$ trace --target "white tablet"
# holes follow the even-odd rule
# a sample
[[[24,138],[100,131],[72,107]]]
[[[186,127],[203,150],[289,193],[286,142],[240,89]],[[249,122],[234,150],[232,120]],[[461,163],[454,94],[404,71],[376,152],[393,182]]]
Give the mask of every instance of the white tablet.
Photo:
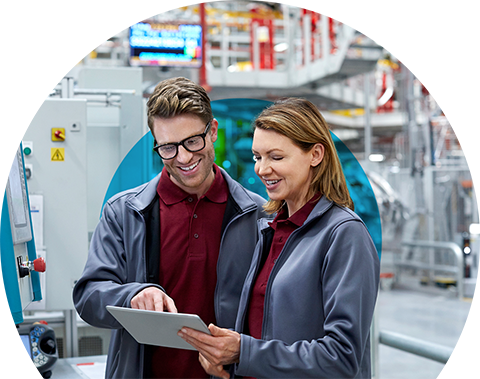
[[[205,324],[198,315],[190,314],[175,313],[151,311],[112,306],[106,306],[107,309],[112,315],[132,336],[138,343],[182,349],[197,350],[176,334],[184,326],[210,334],[210,332]]]

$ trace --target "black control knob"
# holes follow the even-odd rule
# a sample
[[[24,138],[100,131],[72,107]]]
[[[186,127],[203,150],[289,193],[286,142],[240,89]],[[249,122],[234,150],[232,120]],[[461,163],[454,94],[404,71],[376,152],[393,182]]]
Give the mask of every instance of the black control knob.
[[[18,272],[20,278],[23,278],[29,275],[30,271],[28,267],[23,264],[23,260],[22,256],[18,256],[17,258],[17,262]]]
[[[40,349],[45,353],[50,355],[54,355],[56,351],[56,345],[54,340],[52,339],[54,338],[46,338],[40,341]]]
[[[18,267],[19,273],[20,278],[23,278],[29,275],[30,271],[27,267],[20,266]]]

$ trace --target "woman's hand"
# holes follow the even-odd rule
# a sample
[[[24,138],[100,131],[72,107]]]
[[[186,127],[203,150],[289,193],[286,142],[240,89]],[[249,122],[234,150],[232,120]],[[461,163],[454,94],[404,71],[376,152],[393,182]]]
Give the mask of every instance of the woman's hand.
[[[194,347],[200,352],[200,361],[206,372],[212,375],[228,378],[229,374],[223,369],[223,365],[226,365],[239,362],[240,348],[240,344],[241,338],[239,333],[210,324],[209,328],[211,335],[185,327],[177,334]]]
[[[215,377],[217,377],[225,379],[229,379],[230,377],[229,373],[225,370],[223,365],[220,365],[216,366],[209,362],[200,352],[199,356],[199,360],[202,366],[206,373]]]

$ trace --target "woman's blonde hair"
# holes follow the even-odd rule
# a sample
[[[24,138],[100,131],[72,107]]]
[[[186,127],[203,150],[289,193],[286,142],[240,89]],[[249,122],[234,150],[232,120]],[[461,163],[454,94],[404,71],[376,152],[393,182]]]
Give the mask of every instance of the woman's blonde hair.
[[[342,206],[348,207],[353,210],[354,206],[349,193],[338,155],[327,124],[323,117],[315,106],[308,100],[300,98],[286,98],[277,101],[261,113],[254,122],[254,129],[272,130],[289,138],[296,145],[305,151],[309,151],[317,143],[324,145],[324,157],[320,164],[312,168],[313,174],[308,194],[309,199],[318,191],[328,199]],[[270,214],[279,211],[283,205],[282,201],[269,200],[264,206],[265,211]]]

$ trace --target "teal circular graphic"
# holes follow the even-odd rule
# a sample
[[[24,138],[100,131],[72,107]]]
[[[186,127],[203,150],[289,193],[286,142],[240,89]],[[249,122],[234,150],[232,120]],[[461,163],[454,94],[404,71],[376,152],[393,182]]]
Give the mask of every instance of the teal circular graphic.
[[[272,103],[268,101],[251,99],[227,99],[212,101],[212,108],[215,118],[219,121],[218,138],[215,144],[215,163],[226,170],[230,175],[246,188],[267,198],[266,188],[255,173],[251,150],[253,133],[252,128],[252,122],[261,111]],[[362,219],[367,227],[376,247],[379,257],[381,256],[382,241],[381,220],[378,206],[373,189],[364,170],[353,154],[337,136],[331,132],[342,166],[350,194],[355,207],[355,211]],[[152,135],[149,131],[137,142],[121,162],[110,183],[105,196],[103,204],[110,198],[120,192],[140,185],[154,178],[163,168],[162,161],[153,150],[154,140]]]

